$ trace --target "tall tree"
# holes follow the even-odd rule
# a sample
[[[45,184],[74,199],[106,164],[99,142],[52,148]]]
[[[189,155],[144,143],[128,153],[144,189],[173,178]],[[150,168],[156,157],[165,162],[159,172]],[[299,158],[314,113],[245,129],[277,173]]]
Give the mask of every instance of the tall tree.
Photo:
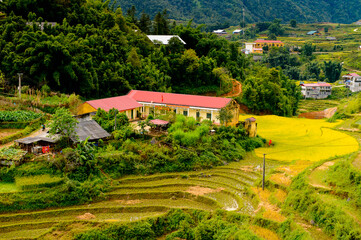
[[[332,61],[324,61],[323,68],[324,73],[326,78],[328,82],[332,83],[337,81],[340,77],[342,70],[342,66],[340,63]]]
[[[52,117],[52,119],[49,125],[49,133],[54,136],[55,134],[59,134],[61,137],[66,139],[69,144],[71,138],[77,138],[77,136],[75,130],[76,126],[78,122],[71,114],[69,110],[64,108],[58,108]]]
[[[138,22],[138,26],[142,32],[146,33],[147,34],[151,33],[150,32],[152,23],[149,15],[143,12],[142,13]]]

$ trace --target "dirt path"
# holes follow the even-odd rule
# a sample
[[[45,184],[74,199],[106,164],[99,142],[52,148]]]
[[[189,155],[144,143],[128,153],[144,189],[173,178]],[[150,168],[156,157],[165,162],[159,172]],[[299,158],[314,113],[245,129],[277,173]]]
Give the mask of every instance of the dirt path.
[[[242,92],[242,84],[238,81],[237,80],[233,80],[233,84],[232,91],[228,93],[221,95],[221,97],[235,97],[239,96]]]
[[[328,190],[332,190],[331,189],[327,184],[326,185],[323,181],[320,177],[320,176],[324,175],[327,170],[336,163],[334,162],[336,161],[331,161],[323,163],[321,166],[320,166],[314,169],[311,173],[308,178],[309,185],[310,185],[315,188]]]
[[[318,119],[326,118],[330,118],[336,113],[337,109],[337,107],[333,107],[335,108],[329,108],[322,111],[313,112],[309,112],[303,113],[298,116],[298,118]]]
[[[39,135],[44,132],[40,129],[38,130],[37,130],[33,132],[26,136],[25,136],[21,138],[30,137],[34,137]],[[0,144],[0,149],[7,147],[8,147],[14,144],[14,141],[11,141],[11,142],[1,145]]]

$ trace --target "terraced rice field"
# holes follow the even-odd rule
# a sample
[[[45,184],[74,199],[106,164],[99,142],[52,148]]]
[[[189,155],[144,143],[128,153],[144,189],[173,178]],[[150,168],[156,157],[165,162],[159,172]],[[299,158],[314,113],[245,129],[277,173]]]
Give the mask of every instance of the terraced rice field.
[[[314,162],[327,159],[331,157],[343,155],[357,151],[359,147],[358,143],[356,139],[344,133],[330,129],[340,124],[340,122],[330,123],[323,120],[302,119],[281,117],[277,116],[268,115],[266,116],[253,116],[257,119],[258,129],[258,134],[269,141],[272,140],[273,144],[271,147],[266,147],[255,149],[256,155],[263,158],[263,154],[267,154],[267,158],[270,159],[285,161],[306,160]],[[243,120],[250,117],[249,115],[242,115],[239,120]]]
[[[158,174],[150,176],[132,176],[119,179],[111,192],[107,193],[104,200],[85,205],[63,208],[22,213],[0,214],[0,239],[40,238],[52,231],[53,227],[62,223],[82,222],[86,221],[93,222],[129,222],[160,215],[166,213],[170,208],[199,209],[210,211],[221,209],[254,215],[258,204],[258,200],[249,188],[257,184],[261,178],[260,165],[261,160],[252,161],[245,160],[209,170],[199,172]]]

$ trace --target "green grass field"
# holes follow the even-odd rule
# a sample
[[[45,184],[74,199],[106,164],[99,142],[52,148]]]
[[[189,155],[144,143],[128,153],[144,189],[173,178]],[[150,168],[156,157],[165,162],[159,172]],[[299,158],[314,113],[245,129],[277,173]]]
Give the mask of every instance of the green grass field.
[[[267,154],[267,158],[284,161],[305,160],[314,161],[314,162],[330,158],[337,155],[341,156],[358,150],[359,145],[356,139],[344,133],[330,129],[341,123],[329,123],[324,120],[315,120],[307,119],[289,118],[274,116],[253,116],[257,119],[258,129],[258,134],[269,141],[270,139],[275,144],[270,147],[257,148],[255,151],[258,157],[263,157],[263,154]],[[249,115],[242,115],[239,120],[243,120],[249,117]]]

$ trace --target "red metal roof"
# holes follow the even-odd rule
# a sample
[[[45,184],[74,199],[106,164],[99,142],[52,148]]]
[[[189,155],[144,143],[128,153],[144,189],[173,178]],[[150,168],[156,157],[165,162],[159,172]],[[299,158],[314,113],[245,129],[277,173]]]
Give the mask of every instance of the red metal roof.
[[[284,43],[282,41],[276,40],[265,40],[259,39],[254,42],[256,43]]]
[[[321,87],[322,86],[327,87],[331,87],[331,84],[327,83],[311,83],[307,84],[301,84],[302,86],[309,87],[319,87],[317,86]]]
[[[358,77],[360,76],[356,73],[349,73],[351,74],[346,74],[348,75],[356,77]]]
[[[132,90],[126,95],[139,102],[150,102],[170,105],[185,106],[190,106],[208,108],[214,108],[219,109],[224,107],[233,99],[227,98],[216,97],[202,96],[194,95],[180,94],[170,93],[154,92],[138,90]]]
[[[133,99],[127,96],[117,96],[119,97],[114,97],[102,99],[88,101],[85,103],[87,103],[96,109],[100,108],[106,111],[109,111],[110,109],[114,108],[120,111],[124,111],[132,109],[143,106]]]

